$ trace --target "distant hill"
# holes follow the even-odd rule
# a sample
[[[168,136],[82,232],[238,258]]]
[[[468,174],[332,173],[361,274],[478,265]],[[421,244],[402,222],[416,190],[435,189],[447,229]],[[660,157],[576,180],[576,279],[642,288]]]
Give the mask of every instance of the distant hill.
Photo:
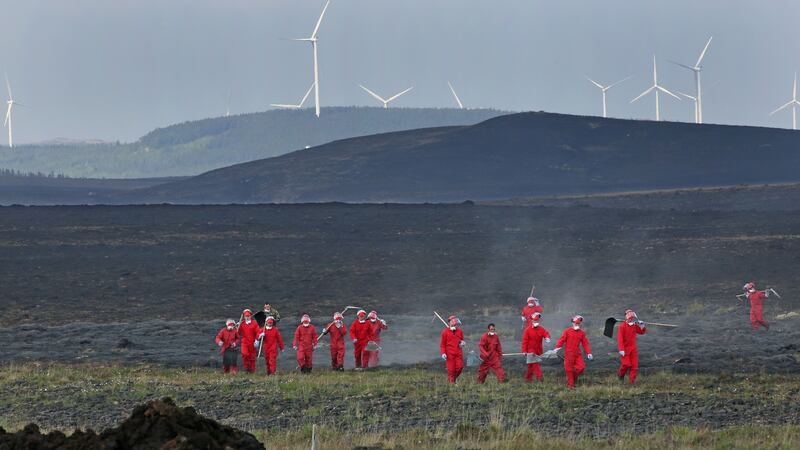
[[[92,178],[133,178],[195,175],[218,168],[240,163],[284,154],[288,152],[345,138],[419,128],[474,124],[505,113],[500,111],[483,109],[476,110],[413,108],[332,107],[323,109],[321,118],[317,119],[309,109],[295,110],[277,110],[187,122],[155,130],[133,143],[73,142],[63,139],[45,144],[19,146],[12,149],[0,146],[0,167],[25,172],[57,173],[73,177]]]
[[[215,170],[196,177],[139,191],[135,201],[189,203],[318,202],[336,201],[355,202],[444,202],[591,193],[631,190],[774,183],[800,181],[800,133],[788,130],[747,127],[608,119],[545,113],[521,113],[494,118],[473,126],[432,128],[347,139],[277,157]]]

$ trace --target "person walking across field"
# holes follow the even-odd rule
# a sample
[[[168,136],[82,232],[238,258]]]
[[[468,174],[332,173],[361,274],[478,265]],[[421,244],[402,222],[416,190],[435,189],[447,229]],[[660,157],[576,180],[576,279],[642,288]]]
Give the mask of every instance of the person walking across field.
[[[266,371],[267,376],[276,374],[278,352],[284,352],[284,344],[281,333],[275,325],[276,321],[274,317],[268,316],[265,321],[265,324],[260,333],[259,339],[262,343],[261,351],[264,355]]]
[[[463,331],[459,328],[460,322],[456,316],[449,316],[448,321],[449,327],[444,329],[441,334],[440,344],[441,358],[445,361],[448,375],[448,381],[455,384],[463,369],[464,366],[462,349],[465,345]]]
[[[588,360],[593,360],[593,356],[591,352],[590,344],[585,332],[580,328],[584,318],[578,314],[572,318],[572,326],[564,330],[556,345],[555,351],[558,352],[561,348],[565,348],[564,357],[564,365],[568,388],[572,389],[580,375],[584,372],[586,366],[583,360],[580,348],[582,346],[587,355]]]
[[[536,312],[531,315],[531,320],[530,325],[523,334],[521,346],[521,351],[526,354],[533,354],[539,356],[543,353],[543,341],[550,343],[550,335],[547,329],[540,325],[540,321],[542,316],[540,312]],[[539,382],[543,381],[543,376],[540,363],[536,362],[527,364],[527,371],[525,377],[526,382],[531,382],[534,374]]]
[[[236,323],[233,319],[226,319],[226,326],[221,329],[216,336],[215,341],[218,346],[223,357],[223,373],[228,374],[234,374],[238,373],[238,354],[239,336],[235,327]]]
[[[239,324],[238,331],[241,342],[241,351],[244,368],[246,372],[255,373],[256,369],[257,343],[257,339],[260,329],[259,325],[252,317],[252,313],[250,309],[243,310],[243,321]]]
[[[620,357],[620,367],[618,374],[620,381],[624,382],[625,375],[628,375],[630,384],[634,384],[637,377],[638,369],[638,360],[637,335],[642,335],[646,333],[646,326],[643,322],[638,320],[636,313],[632,310],[628,309],[625,313],[625,321],[618,325],[618,349]]]
[[[296,329],[293,342],[293,348],[297,353],[297,359],[298,365],[302,373],[311,373],[313,365],[313,353],[317,346],[317,333],[315,327],[311,325],[310,315],[304,314],[301,319],[301,323]]]
[[[490,369],[492,370],[500,383],[506,382],[505,373],[502,366],[502,362],[503,352],[499,337],[496,333],[496,329],[495,324],[491,323],[487,326],[487,331],[481,338],[479,344],[480,358],[482,361],[479,367],[477,378],[477,382],[480,384],[484,383]]]

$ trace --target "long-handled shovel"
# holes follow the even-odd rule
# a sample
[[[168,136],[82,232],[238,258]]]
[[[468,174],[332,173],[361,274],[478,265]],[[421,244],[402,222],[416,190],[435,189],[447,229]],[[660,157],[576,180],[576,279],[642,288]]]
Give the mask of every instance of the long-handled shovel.
[[[611,317],[605,321],[604,331],[603,334],[609,338],[613,338],[614,329],[617,322],[624,322],[624,320]],[[678,325],[659,323],[653,322],[643,322],[643,323],[649,326],[671,329],[677,328]]]
[[[331,326],[332,326],[334,322],[332,321],[324,328],[322,333],[318,336],[317,341],[318,341],[322,338],[326,331],[328,331]],[[350,309],[361,309],[360,307],[354,306],[346,306],[339,314],[345,315],[344,314],[345,312]]]

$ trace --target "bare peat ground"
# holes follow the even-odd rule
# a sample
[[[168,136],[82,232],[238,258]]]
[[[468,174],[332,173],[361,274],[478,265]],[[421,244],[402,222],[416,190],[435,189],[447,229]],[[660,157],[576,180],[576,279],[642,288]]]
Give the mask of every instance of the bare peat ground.
[[[461,448],[508,448],[509,439],[585,436],[605,438],[660,432],[674,425],[692,429],[798,424],[800,317],[796,316],[800,255],[800,215],[789,212],[727,212],[457,205],[326,205],[0,208],[0,408],[1,426],[14,429],[32,420],[47,429],[102,428],[118,423],[141,401],[167,396],[213,419],[256,434],[267,444],[278,438],[278,446],[304,436],[313,422],[328,439],[375,437],[378,443],[417,429],[424,444],[476,441]],[[300,313],[310,312],[318,326],[334,311],[351,304],[383,312],[391,327],[384,335],[383,368],[373,372],[328,373],[326,347],[317,350],[315,374],[304,378],[294,371],[294,354],[289,348],[280,358],[280,376],[265,380],[262,361],[257,375],[223,379],[218,372],[219,357],[211,339],[226,317],[238,318],[243,306],[256,307],[267,299],[285,316],[280,328],[288,342]],[[521,360],[507,357],[510,384],[477,386],[471,366],[458,386],[448,387],[437,353],[440,324],[432,319],[432,310],[462,315],[471,349],[488,321],[496,322],[507,351],[518,351],[519,310],[534,280],[545,308],[544,324],[556,338],[573,313],[585,315],[595,357],[578,391],[565,391],[559,361],[546,362],[544,385],[523,385]],[[614,342],[600,335],[605,317],[618,315],[631,306],[645,319],[682,325],[674,331],[655,330],[640,338],[641,384],[633,388],[619,386],[613,373],[616,363]],[[746,306],[734,297],[749,279],[776,287],[784,298],[767,300],[766,317],[774,324],[769,332],[750,332]],[[352,366],[352,348],[348,345],[347,368]]]

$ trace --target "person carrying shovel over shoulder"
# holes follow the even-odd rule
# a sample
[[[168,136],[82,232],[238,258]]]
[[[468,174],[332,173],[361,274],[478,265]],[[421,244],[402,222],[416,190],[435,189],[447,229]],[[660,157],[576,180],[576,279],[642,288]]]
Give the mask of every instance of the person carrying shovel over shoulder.
[[[233,319],[226,319],[226,325],[218,333],[215,339],[216,344],[220,347],[220,352],[223,357],[223,373],[228,374],[234,374],[238,373],[238,354],[239,336],[235,327],[236,323]]]
[[[765,299],[769,297],[770,290],[761,291],[757,291],[754,282],[748,282],[743,287],[746,296],[750,303],[750,318],[751,326],[754,331],[758,331],[762,325],[768,332],[770,326],[763,316],[763,303]]]
[[[618,348],[621,364],[618,372],[618,376],[621,382],[624,382],[625,375],[628,374],[630,384],[634,384],[637,376],[638,366],[637,335],[642,335],[646,333],[646,326],[644,322],[638,320],[636,313],[632,310],[628,309],[625,313],[625,321],[618,325]]]
[[[271,307],[270,303],[265,303],[263,307],[263,313],[264,313],[266,317],[271,317],[270,316],[274,318],[274,324],[277,326],[281,319],[280,312],[279,314],[278,310],[273,307]]]
[[[555,351],[556,353],[565,347],[564,358],[564,365],[568,388],[573,389],[576,381],[584,371],[586,366],[583,360],[580,348],[582,346],[587,355],[587,360],[593,360],[593,356],[591,352],[590,344],[585,332],[580,328],[584,318],[578,314],[572,318],[572,326],[564,330],[556,345]]]
[[[276,374],[278,351],[284,352],[284,343],[280,332],[275,325],[276,319],[269,315],[265,320],[265,324],[261,331],[259,338],[261,342],[261,352],[263,353],[265,361],[266,372],[267,376]]]
[[[523,322],[525,329],[529,328],[531,323],[531,318],[534,313],[543,313],[543,308],[538,299],[532,296],[527,298],[527,302],[525,307],[523,307],[521,314],[521,319]]]
[[[503,352],[499,337],[496,333],[496,329],[495,324],[491,323],[487,326],[487,331],[481,338],[479,344],[480,357],[482,361],[479,367],[477,378],[477,382],[480,384],[484,383],[490,369],[492,370],[500,383],[504,383],[506,380],[505,373],[502,366],[502,362]]]
[[[344,371],[345,343],[345,338],[348,332],[347,328],[343,322],[344,319],[342,313],[336,312],[333,316],[333,322],[326,327],[322,334],[323,336],[327,334],[330,336],[330,343],[331,365],[332,370],[339,371]]]
[[[459,328],[460,322],[457,317],[453,315],[448,318],[448,327],[443,330],[441,334],[440,344],[441,358],[445,361],[448,375],[448,382],[455,384],[463,369],[464,365],[462,348],[465,346],[463,331]]]
[[[547,329],[540,325],[541,316],[541,312],[536,312],[531,315],[531,321],[530,325],[523,334],[521,346],[521,352],[528,354],[533,354],[539,356],[543,354],[543,340],[548,343],[550,342],[550,334]],[[530,383],[535,373],[537,380],[541,382],[543,380],[543,376],[540,364],[539,362],[527,363],[527,371],[525,377],[526,382]]]

